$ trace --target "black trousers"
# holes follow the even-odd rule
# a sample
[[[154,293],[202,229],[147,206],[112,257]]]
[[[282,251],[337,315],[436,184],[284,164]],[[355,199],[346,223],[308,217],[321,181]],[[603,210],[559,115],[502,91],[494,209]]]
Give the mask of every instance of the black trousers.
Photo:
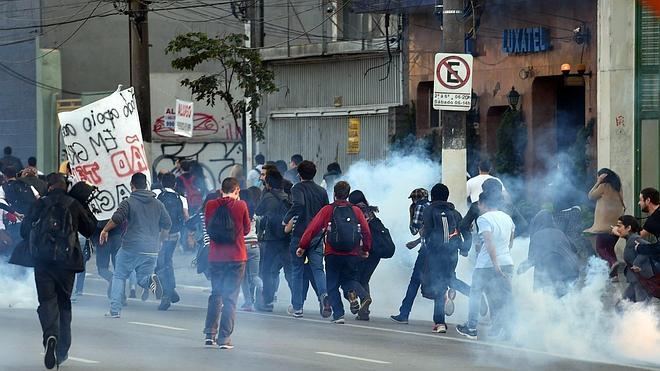
[[[47,338],[54,335],[57,339],[57,354],[58,358],[62,358],[67,355],[71,344],[71,327],[72,313],[70,300],[75,279],[75,272],[70,270],[65,270],[55,267],[45,265],[41,266],[38,265],[35,269],[35,280],[39,303],[38,312],[43,334],[43,343],[45,347]]]
[[[269,304],[273,302],[275,294],[278,288],[280,271],[284,268],[285,277],[288,284],[291,280],[291,265],[288,240],[282,241],[265,241],[260,244],[263,248],[262,252],[263,254],[260,263],[263,263],[261,276],[263,283],[263,302]]]

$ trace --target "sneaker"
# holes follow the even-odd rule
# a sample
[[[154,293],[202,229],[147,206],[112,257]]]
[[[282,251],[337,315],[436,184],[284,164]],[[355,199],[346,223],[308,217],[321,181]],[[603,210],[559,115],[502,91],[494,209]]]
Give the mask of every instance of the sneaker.
[[[150,277],[150,281],[149,290],[156,295],[157,298],[161,298],[163,294],[163,289],[159,278],[156,274],[152,274]]]
[[[78,302],[78,298],[76,297],[71,297],[70,301],[73,305],[74,304]]]
[[[289,305],[287,309],[287,313],[290,315],[293,315],[294,314],[294,310],[292,305]]]
[[[109,318],[120,318],[120,313],[110,311],[110,312],[105,313],[104,317]]]
[[[56,366],[57,362],[56,351],[57,344],[57,340],[55,336],[49,336],[46,342],[46,346],[44,358],[44,364],[47,369],[52,369]]]
[[[446,317],[447,316],[451,316],[455,311],[455,305],[453,300],[449,294],[450,293],[448,293],[445,299],[444,309]]]
[[[158,310],[160,311],[164,311],[168,310],[171,305],[171,301],[168,296],[163,296],[161,299],[160,306],[159,304]]]
[[[369,310],[370,304],[372,303],[372,299],[368,296],[360,305],[360,306],[357,313],[358,317],[366,317],[368,321],[368,319],[370,311]]]
[[[332,314],[332,309],[330,304],[329,299],[327,294],[323,294],[320,301],[320,312],[322,317],[325,318],[329,318]]]
[[[345,324],[345,320],[344,316],[342,316],[338,318],[332,320],[331,322],[335,324]]]
[[[447,328],[446,324],[435,324],[433,327],[432,332],[437,333],[445,333],[447,332]]]
[[[131,289],[130,291],[129,298],[135,299],[136,297],[136,291],[135,289]]]
[[[303,316],[303,310],[301,309],[299,310],[295,310],[292,314],[293,317],[296,318],[302,318]]]
[[[352,314],[357,314],[360,308],[360,305],[357,296],[355,292],[351,290],[352,291],[348,291],[347,298],[350,304],[350,310]]]
[[[229,350],[234,349],[234,345],[233,345],[230,343],[220,344],[219,348],[225,350]]]
[[[148,289],[143,289],[141,296],[141,300],[143,301],[147,301],[150,293]]]
[[[217,346],[217,343],[215,339],[211,337],[206,337],[204,345],[206,346],[204,347],[213,347]]]
[[[171,303],[178,303],[180,301],[180,297],[178,293],[174,290],[173,290],[172,294],[170,300],[171,298]]]
[[[409,324],[408,319],[407,317],[403,317],[400,313],[399,315],[394,315],[390,316],[390,319],[395,322],[401,324]]]
[[[477,338],[477,329],[471,328],[470,328],[466,325],[457,325],[456,328],[457,332],[462,335],[468,338],[469,339],[476,340]]]
[[[369,321],[370,319],[368,314],[366,315],[362,315],[358,314],[355,318],[358,321]]]
[[[251,303],[245,303],[241,306],[241,310],[247,312],[252,312],[254,311],[253,306]]]

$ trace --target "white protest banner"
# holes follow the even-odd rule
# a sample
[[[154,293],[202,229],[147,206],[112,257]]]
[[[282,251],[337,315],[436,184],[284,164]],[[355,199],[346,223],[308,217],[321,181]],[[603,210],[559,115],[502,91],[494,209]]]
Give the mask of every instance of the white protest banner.
[[[168,107],[165,112],[164,117],[163,115],[164,125],[165,128],[174,129],[175,127],[176,118],[175,109]]]
[[[184,101],[177,99],[176,102],[176,115],[174,133],[181,136],[189,137],[193,137],[193,103]]]
[[[130,181],[133,174],[140,172],[147,176],[147,180],[152,181],[141,134],[136,102],[133,87],[122,91],[117,91],[107,97],[73,111],[58,113],[64,143],[73,174],[77,180],[85,181],[98,187],[100,194],[89,206],[99,221],[109,219],[121,201],[130,196]]]

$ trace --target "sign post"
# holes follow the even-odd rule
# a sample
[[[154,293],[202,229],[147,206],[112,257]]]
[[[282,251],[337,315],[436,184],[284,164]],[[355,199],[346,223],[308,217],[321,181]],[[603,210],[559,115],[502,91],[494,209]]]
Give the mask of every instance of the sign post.
[[[176,111],[174,133],[181,136],[189,137],[193,137],[193,103],[180,100],[176,99]]]
[[[472,77],[472,69],[473,57],[469,54],[441,53],[435,54],[435,70],[434,85],[433,108],[438,110],[453,111],[469,111],[471,107]]]

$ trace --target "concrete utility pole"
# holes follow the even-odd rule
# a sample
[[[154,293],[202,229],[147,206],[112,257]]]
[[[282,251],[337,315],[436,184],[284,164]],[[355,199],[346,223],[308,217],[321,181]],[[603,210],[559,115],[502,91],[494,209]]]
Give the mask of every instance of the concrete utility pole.
[[[132,0],[128,0],[129,28],[131,66],[130,67],[131,86],[135,88],[136,99],[140,122],[142,136],[144,142],[151,142],[151,130],[150,93],[149,39],[148,30],[148,1]]]
[[[440,115],[442,132],[442,176],[443,182],[450,190],[450,199],[461,213],[465,216],[467,195],[466,184],[467,152],[466,147],[466,112],[458,111],[441,111]],[[465,37],[463,18],[463,0],[444,0],[443,13],[442,52],[461,54],[465,53],[464,41]]]

